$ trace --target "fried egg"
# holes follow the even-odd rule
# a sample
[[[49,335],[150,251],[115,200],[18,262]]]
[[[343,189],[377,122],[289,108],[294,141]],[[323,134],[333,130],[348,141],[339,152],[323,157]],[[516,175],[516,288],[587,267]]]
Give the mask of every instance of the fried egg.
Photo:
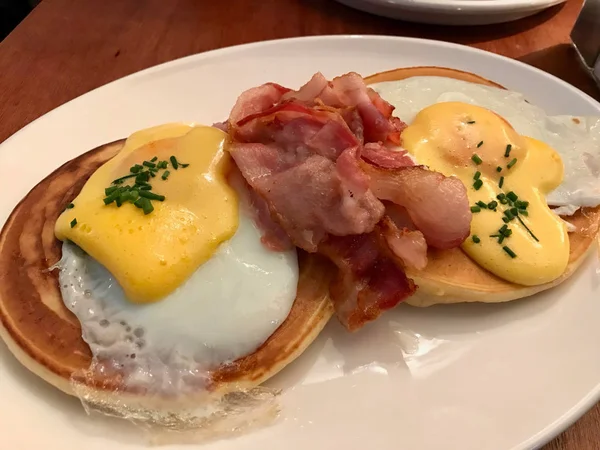
[[[272,252],[262,245],[260,231],[255,224],[242,194],[226,183],[226,165],[222,159],[230,156],[223,150],[227,137],[217,129],[199,130],[195,127],[172,125],[138,132],[129,139],[120,153],[92,176],[73,203],[57,221],[56,235],[63,240],[59,279],[63,301],[80,322],[84,339],[89,346],[96,361],[107,363],[125,373],[127,386],[164,394],[181,395],[203,386],[210,370],[251,353],[261,346],[286,318],[295,300],[299,275],[296,251]],[[105,204],[102,200],[107,181],[123,174],[116,169],[117,163],[126,162],[127,169],[136,161],[149,160],[156,153],[161,161],[165,145],[168,150],[164,159],[172,152],[189,166],[178,170],[171,166],[167,180],[151,178],[152,190],[163,192],[166,198],[148,215],[132,204]]]
[[[451,78],[430,76],[419,76],[397,81],[382,82],[371,85],[382,97],[396,108],[393,114],[408,124],[412,123],[419,112],[425,108],[437,103],[448,102],[460,102],[483,107],[493,111],[508,121],[517,133],[540,141],[550,146],[560,155],[564,165],[564,176],[561,184],[546,195],[546,199],[549,205],[555,207],[554,212],[561,215],[571,215],[581,207],[594,207],[600,205],[600,118],[563,116],[548,116],[543,109],[528,102],[522,94],[489,86],[485,86]]]

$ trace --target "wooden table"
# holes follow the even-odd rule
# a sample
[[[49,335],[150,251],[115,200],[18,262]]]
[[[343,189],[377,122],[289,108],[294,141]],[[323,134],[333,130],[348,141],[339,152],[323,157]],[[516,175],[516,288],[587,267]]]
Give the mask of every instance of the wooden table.
[[[421,37],[462,43],[518,59],[541,68],[573,84],[600,100],[600,92],[586,73],[580,68],[575,54],[569,44],[569,34],[583,0],[569,0],[566,5],[557,7],[533,17],[506,25],[460,28],[418,25],[389,20],[355,11],[329,0],[205,0],[44,0],[21,25],[0,44],[0,142],[39,116],[85,92],[128,74],[176,58],[221,47],[261,40],[298,36],[328,34],[379,34]],[[600,405],[587,414],[575,425],[548,445],[546,450],[595,450],[600,448]],[[246,20],[255,15],[259,20]]]

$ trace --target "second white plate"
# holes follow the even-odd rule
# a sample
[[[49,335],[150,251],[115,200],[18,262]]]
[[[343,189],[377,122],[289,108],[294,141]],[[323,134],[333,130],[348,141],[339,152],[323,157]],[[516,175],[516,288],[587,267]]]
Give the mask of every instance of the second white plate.
[[[517,20],[534,14],[553,6],[564,2],[566,0],[336,0],[341,3],[354,8],[377,15],[414,22],[449,25],[482,25],[502,23]]]

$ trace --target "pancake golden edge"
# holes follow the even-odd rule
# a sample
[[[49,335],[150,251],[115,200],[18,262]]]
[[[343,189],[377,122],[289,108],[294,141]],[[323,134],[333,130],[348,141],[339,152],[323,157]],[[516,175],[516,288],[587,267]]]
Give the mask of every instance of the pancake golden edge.
[[[150,399],[123,384],[121,374],[88,376],[92,358],[89,346],[84,342],[78,319],[64,306],[59,287],[57,270],[47,270],[61,259],[61,242],[54,237],[54,225],[58,216],[79,192],[89,177],[103,164],[119,152],[125,141],[121,140],[94,149],[63,165],[35,186],[12,212],[0,234],[0,335],[19,362],[36,375],[67,394],[82,397],[82,391],[97,404],[104,404],[109,412],[116,413],[111,404],[127,404],[128,408],[151,408],[164,409],[179,405],[180,400],[169,400],[154,396]],[[318,256],[299,252],[299,278],[296,298],[287,318],[256,351],[229,364],[223,365],[211,372],[207,390],[185,399],[186,406],[203,401],[208,397],[254,389],[277,373],[301,354],[319,334],[333,314],[333,308],[328,292],[331,270],[328,262]]]
[[[409,305],[424,307],[439,304],[472,302],[495,303],[505,302],[524,298],[559,285],[575,273],[585,259],[595,248],[600,225],[600,207],[582,208],[572,216],[562,217],[577,228],[574,232],[569,233],[570,249],[569,261],[565,272],[554,281],[536,286],[523,286],[509,282],[498,277],[479,266],[459,248],[447,250],[428,249],[428,266],[423,270],[406,269],[407,275],[412,278],[418,287],[417,292],[405,301]],[[503,86],[472,73],[441,67],[407,67],[375,74],[365,78],[366,84],[372,84],[389,81],[397,81],[416,76],[440,76],[505,89]]]

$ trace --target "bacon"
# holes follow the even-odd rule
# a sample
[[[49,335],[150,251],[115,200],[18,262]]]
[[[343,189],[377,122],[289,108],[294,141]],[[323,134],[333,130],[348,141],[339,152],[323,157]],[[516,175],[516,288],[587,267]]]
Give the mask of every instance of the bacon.
[[[271,218],[270,212],[267,202],[263,199],[251,188],[243,177],[238,168],[234,166],[228,175],[228,182],[236,191],[240,198],[242,206],[247,213],[253,217],[255,222],[262,232],[261,243],[267,248],[273,251],[287,251],[294,247],[289,237],[283,228]]]
[[[414,166],[414,162],[408,155],[406,151],[401,149],[396,150],[392,150],[384,146],[380,143],[366,143],[361,154],[362,158],[370,163],[382,168],[391,169],[410,166]]]
[[[420,231],[397,227],[395,222],[386,215],[379,224],[379,228],[386,240],[389,247],[394,254],[402,260],[405,265],[418,270],[423,270],[427,264],[427,244],[423,235]]]
[[[229,118],[229,123],[235,123],[243,118],[269,108],[279,102],[284,94],[291,90],[275,83],[267,83],[260,86],[247,90],[240,95],[230,113]]]
[[[330,293],[339,321],[350,331],[354,331],[361,327],[368,322],[377,319],[383,312],[392,308],[415,292],[416,288],[412,280],[408,279],[402,270],[391,257],[382,250],[381,236],[378,231],[367,234],[339,237],[331,236],[319,246],[319,252],[328,257],[336,266],[339,272],[330,287]]]
[[[404,274],[404,266],[422,270],[427,263],[427,244],[441,248],[458,246],[468,236],[471,216],[465,188],[458,180],[416,166],[403,149],[391,149],[401,144],[400,134],[406,125],[392,115],[394,108],[366,85],[358,74],[350,73],[329,81],[320,73],[295,92],[270,83],[244,92],[229,116],[227,128],[234,142],[229,148],[230,153],[252,192],[258,222],[263,230],[263,243],[278,250],[289,244],[281,235],[286,235],[293,244],[309,252],[318,252],[329,258],[337,268],[337,276],[329,288],[339,321],[350,330],[356,330],[403,300],[415,291],[415,284]]]
[[[421,166],[407,167],[392,170],[379,168],[364,162],[360,166],[370,178],[370,188],[379,199],[386,200],[405,207],[412,221],[420,232],[424,234],[427,244],[440,249],[447,249],[456,247],[462,243],[470,233],[471,214],[466,189],[463,183],[455,177],[446,177],[439,173],[430,171]]]

